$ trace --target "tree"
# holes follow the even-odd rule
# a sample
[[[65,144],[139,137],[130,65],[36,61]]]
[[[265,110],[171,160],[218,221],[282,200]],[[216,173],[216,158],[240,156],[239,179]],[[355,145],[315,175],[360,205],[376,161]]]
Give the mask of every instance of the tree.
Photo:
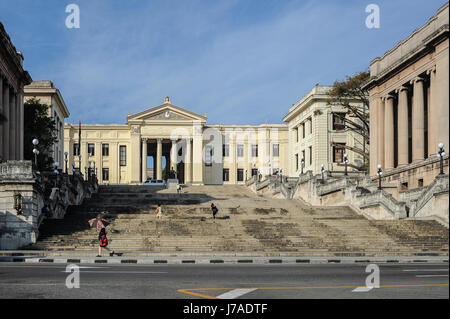
[[[24,103],[24,158],[27,160],[32,160],[34,164],[34,157],[32,140],[36,138],[40,141],[36,148],[39,150],[38,161],[38,170],[50,170],[54,162],[52,155],[52,151],[53,146],[57,141],[56,126],[55,121],[48,116],[48,112],[49,106],[46,104],[41,104],[39,100],[32,98]]]
[[[329,96],[327,103],[329,106],[338,105],[344,107],[346,111],[344,114],[337,113],[336,116],[340,117],[345,129],[349,130],[362,137],[362,140],[357,147],[344,146],[336,144],[335,147],[345,148],[346,150],[354,152],[362,156],[364,160],[364,164],[359,167],[351,165],[361,171],[367,171],[369,158],[368,147],[365,145],[370,143],[369,108],[369,95],[367,90],[362,89],[362,85],[370,78],[370,73],[367,71],[363,71],[351,77],[347,76],[345,81],[335,81],[331,90],[328,92]]]

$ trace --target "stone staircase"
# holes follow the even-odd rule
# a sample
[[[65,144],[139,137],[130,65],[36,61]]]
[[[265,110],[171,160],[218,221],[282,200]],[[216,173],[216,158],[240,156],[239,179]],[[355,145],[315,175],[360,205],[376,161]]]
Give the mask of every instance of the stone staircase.
[[[244,187],[236,186],[198,186],[185,188],[182,195],[178,195],[175,190],[160,189],[149,186],[100,186],[99,192],[80,206],[71,207],[63,220],[45,220],[40,228],[40,235],[37,243],[25,248],[39,250],[68,250],[91,251],[97,249],[97,234],[95,229],[90,229],[87,221],[101,213],[112,222],[107,228],[110,247],[116,251],[195,252],[229,252],[276,251],[295,252],[299,251],[354,252],[390,252],[394,251],[413,252],[421,251],[448,253],[448,230],[435,221],[425,220],[402,220],[380,221],[368,220],[346,207],[308,207],[295,200],[285,200],[259,197]],[[158,202],[163,206],[163,220],[157,220],[153,212]],[[219,209],[218,218],[213,220],[210,211],[210,202],[214,202]]]

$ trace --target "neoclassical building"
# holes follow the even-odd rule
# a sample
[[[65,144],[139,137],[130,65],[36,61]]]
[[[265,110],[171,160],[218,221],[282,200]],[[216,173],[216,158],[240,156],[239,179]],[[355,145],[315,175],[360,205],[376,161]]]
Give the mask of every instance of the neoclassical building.
[[[56,129],[57,142],[52,146],[52,156],[55,162],[63,163],[64,159],[64,119],[70,116],[68,109],[60,92],[51,81],[33,81],[32,83],[24,87],[24,98],[25,102],[33,97],[41,102],[40,103],[48,105],[48,117],[52,119],[55,123]]]
[[[87,167],[95,168],[100,183],[123,184],[139,184],[151,177],[155,179],[163,179],[175,176],[183,183],[192,185],[215,184],[240,184],[253,175],[265,175],[282,171],[287,172],[288,162],[288,127],[282,124],[244,125],[207,125],[207,115],[200,115],[175,105],[166,97],[163,104],[128,116],[126,125],[91,125],[65,124],[64,148],[69,154],[69,173],[73,168],[85,171]],[[154,169],[151,175],[147,174],[150,166]],[[81,132],[81,149],[79,138]]]
[[[448,3],[439,9],[436,15],[420,28],[414,31],[411,35],[381,57],[375,58],[370,65],[370,79],[365,86],[369,91],[370,97],[370,176],[376,178],[378,164],[382,166],[384,182],[396,184],[399,189],[408,189],[425,186],[431,183],[439,172],[438,144],[443,143],[448,155],[450,149],[449,140],[449,9]],[[448,175],[448,156],[445,170]]]
[[[0,21],[0,118],[0,162],[11,160],[24,160],[23,148],[24,116],[23,91],[25,85],[29,84],[32,80],[28,72],[23,69],[23,55],[16,50],[4,28]]]
[[[361,136],[347,129],[341,119],[342,116],[347,117],[346,110],[343,106],[335,105],[328,105],[327,101],[329,97],[328,92],[332,87],[327,86],[315,85],[312,90],[290,108],[288,113],[283,119],[288,125],[289,130],[288,137],[288,155],[291,160],[289,162],[289,176],[299,176],[302,171],[302,162],[303,164],[303,172],[312,171],[314,175],[321,173],[321,168],[323,163],[325,171],[341,172],[345,170],[343,163],[345,153],[347,153],[349,164],[353,166],[360,167],[364,165],[364,158],[360,155],[348,149],[355,148],[364,151],[363,140]],[[360,101],[351,101],[352,105],[361,105]],[[349,166],[348,171],[354,170]],[[357,119],[352,118],[351,121],[357,121]]]

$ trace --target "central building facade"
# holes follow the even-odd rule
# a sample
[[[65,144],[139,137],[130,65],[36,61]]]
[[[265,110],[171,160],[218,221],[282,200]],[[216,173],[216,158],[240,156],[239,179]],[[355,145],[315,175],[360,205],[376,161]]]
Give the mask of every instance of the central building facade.
[[[168,96],[163,104],[136,114],[129,114],[125,125],[87,125],[65,124],[64,147],[67,153],[68,172],[79,169],[84,173],[90,168],[95,170],[100,184],[140,184],[149,179],[160,179],[177,178],[181,183],[192,185],[215,184],[240,184],[253,175],[268,175],[288,170],[288,126],[283,124],[241,125],[206,125],[207,115],[200,115],[170,103]]]

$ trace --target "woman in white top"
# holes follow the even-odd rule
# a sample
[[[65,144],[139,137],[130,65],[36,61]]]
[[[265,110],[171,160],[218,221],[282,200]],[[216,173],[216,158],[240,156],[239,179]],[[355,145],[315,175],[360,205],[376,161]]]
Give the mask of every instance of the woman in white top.
[[[159,202],[157,208],[156,216],[158,219],[162,219],[162,210],[161,205]]]

